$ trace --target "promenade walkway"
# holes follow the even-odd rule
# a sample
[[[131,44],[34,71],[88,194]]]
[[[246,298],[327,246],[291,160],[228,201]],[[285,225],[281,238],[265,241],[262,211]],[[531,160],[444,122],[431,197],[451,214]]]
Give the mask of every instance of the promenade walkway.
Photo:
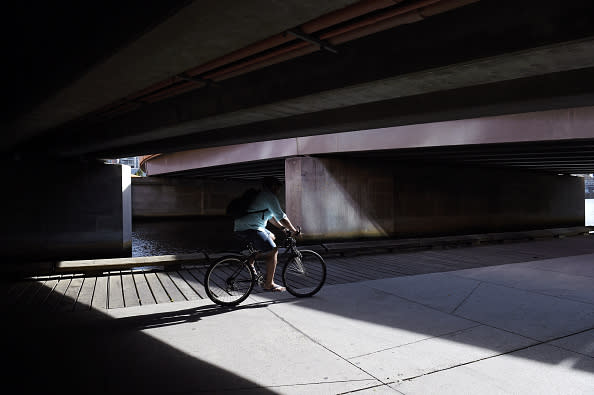
[[[219,308],[200,296],[200,267],[181,267],[174,270],[120,270],[99,275],[61,274],[4,284],[7,297],[3,302],[6,348],[6,386],[12,385],[21,394],[33,389],[45,393],[114,393],[165,394],[224,393],[336,394],[341,393],[444,394],[592,394],[594,384],[594,236],[572,237],[446,249],[349,256],[328,256],[328,284],[313,298],[297,299],[288,294],[256,293],[236,309]],[[147,293],[140,291],[144,279]]]
[[[202,283],[206,269],[212,260],[229,252],[209,253],[199,252],[192,254],[57,262],[41,264],[39,268],[46,271],[51,263],[53,274],[32,276],[10,285],[5,303],[21,310],[75,311],[94,309],[107,309],[205,299],[207,297]],[[531,240],[546,240],[570,237],[576,245],[572,247],[574,251],[594,252],[571,236],[582,235],[588,232],[588,227],[576,227],[531,231],[439,237],[356,242],[329,243],[305,246],[323,255],[328,265],[327,285],[393,277],[442,272],[540,259],[557,257],[566,253],[565,249],[541,247],[549,244],[535,243],[508,246],[509,243]],[[481,249],[458,248],[481,244]],[[281,283],[281,279],[277,277],[276,282]]]

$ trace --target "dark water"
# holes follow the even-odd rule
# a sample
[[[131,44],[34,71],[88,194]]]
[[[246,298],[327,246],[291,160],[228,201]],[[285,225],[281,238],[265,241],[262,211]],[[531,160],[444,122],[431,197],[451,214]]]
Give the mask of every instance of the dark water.
[[[146,220],[134,219],[132,233],[132,257],[163,255],[185,254],[198,252],[205,250],[213,252],[231,250],[237,247],[237,243],[232,234],[232,222],[226,218],[216,217],[201,218],[191,217],[192,218],[169,219],[156,219]]]

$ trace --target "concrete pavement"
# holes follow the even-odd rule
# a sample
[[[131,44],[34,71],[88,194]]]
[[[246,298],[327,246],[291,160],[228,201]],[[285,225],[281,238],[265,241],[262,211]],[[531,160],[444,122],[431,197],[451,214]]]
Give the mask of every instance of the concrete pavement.
[[[31,314],[12,312],[7,346],[9,366],[5,381],[24,393],[28,390],[42,390],[46,393],[115,393],[166,394],[221,393],[335,394],[352,392],[362,394],[594,394],[594,254],[575,256],[440,273],[392,278],[326,286],[314,298],[296,299],[288,294],[258,294],[234,309],[219,308],[206,300],[73,313]]]

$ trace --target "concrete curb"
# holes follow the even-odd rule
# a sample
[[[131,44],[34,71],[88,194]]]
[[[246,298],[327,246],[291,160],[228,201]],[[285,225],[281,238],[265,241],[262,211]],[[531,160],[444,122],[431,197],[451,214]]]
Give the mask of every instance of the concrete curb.
[[[486,244],[503,243],[587,235],[594,228],[584,226],[580,227],[556,228],[518,232],[510,232],[415,238],[352,242],[322,243],[318,245],[303,245],[302,248],[313,250],[324,256],[350,256],[355,255],[446,248],[450,248]],[[185,265],[205,264],[224,255],[233,253],[232,251],[212,253],[205,251],[188,254],[122,258],[27,263],[2,266],[4,271],[23,276],[101,272],[115,270],[123,270],[142,267],[154,267],[160,269],[179,268]]]

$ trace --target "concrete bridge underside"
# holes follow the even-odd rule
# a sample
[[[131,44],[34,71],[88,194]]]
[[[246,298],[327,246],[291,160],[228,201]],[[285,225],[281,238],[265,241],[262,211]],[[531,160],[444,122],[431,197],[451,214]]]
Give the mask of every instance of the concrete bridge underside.
[[[87,258],[130,255],[130,233],[135,187],[126,171],[102,164],[102,158],[160,154],[147,163],[149,173],[165,175],[162,190],[185,188],[181,201],[192,201],[193,191],[202,193],[193,214],[219,215],[225,203],[241,187],[267,172],[286,177],[286,209],[314,237],[372,237],[517,228],[583,225],[583,186],[580,179],[566,174],[594,172],[592,110],[594,103],[594,7],[591,1],[438,0],[218,1],[143,2],[141,9],[117,4],[117,13],[106,4],[61,10],[54,7],[13,9],[10,14],[28,24],[23,34],[5,33],[14,45],[5,62],[14,68],[5,74],[12,104],[3,112],[3,135],[0,141],[8,195],[1,250],[12,259]]]
[[[253,179],[269,173],[284,178],[280,159],[297,156],[327,156],[370,160],[381,160],[399,163],[492,167],[496,167],[547,172],[553,174],[576,174],[589,173],[593,168],[594,160],[591,155],[594,147],[594,106],[573,108],[409,125],[403,126],[292,138],[191,150],[147,156],[142,159],[142,166],[148,175],[234,179]]]
[[[491,232],[584,225],[584,179],[570,175],[588,171],[594,140],[589,138],[594,127],[594,107],[568,109],[402,126],[390,128],[313,136],[184,151],[146,157],[142,165],[150,176],[166,176],[168,180],[148,182],[140,180],[133,186],[138,191],[136,215],[160,215],[149,207],[169,207],[171,215],[185,213],[189,215],[222,215],[228,198],[221,198],[222,185],[244,185],[265,175],[274,175],[286,180],[285,203],[289,215],[302,226],[309,238],[325,240],[358,237],[390,237]],[[187,196],[191,184],[196,186],[195,202],[212,201],[220,204],[197,207]],[[163,185],[168,185],[167,196],[163,196]],[[209,198],[209,187],[218,198]],[[173,201],[179,202],[173,210],[169,204]],[[178,197],[186,194],[185,203]]]

